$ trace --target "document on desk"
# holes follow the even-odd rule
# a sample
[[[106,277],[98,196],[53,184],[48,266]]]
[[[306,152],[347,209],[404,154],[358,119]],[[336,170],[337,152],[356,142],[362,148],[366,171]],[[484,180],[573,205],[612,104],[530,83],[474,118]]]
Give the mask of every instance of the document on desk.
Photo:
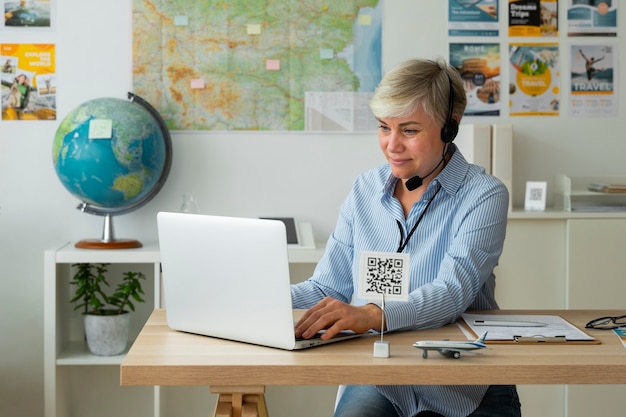
[[[593,342],[597,340],[590,336],[558,315],[511,315],[489,314],[471,314],[467,313],[462,315],[462,320],[477,336],[487,331],[486,341],[522,342]]]
[[[626,328],[616,328],[618,329],[613,329],[613,331],[617,336],[621,342],[624,347],[626,348]]]

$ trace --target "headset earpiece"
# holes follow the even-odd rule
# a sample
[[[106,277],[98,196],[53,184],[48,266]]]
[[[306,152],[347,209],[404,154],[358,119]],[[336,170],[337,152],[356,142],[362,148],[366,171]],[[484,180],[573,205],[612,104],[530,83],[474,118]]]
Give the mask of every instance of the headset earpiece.
[[[449,105],[447,117],[441,130],[441,139],[444,143],[448,143],[452,142],[455,138],[458,132],[459,127],[457,122],[453,118],[454,94],[452,81],[449,75],[446,73],[448,77],[449,83]]]

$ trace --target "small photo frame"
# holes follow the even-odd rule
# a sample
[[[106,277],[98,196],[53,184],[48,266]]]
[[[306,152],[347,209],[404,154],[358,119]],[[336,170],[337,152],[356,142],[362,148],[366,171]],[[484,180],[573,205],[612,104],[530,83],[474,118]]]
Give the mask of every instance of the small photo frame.
[[[526,184],[525,202],[524,209],[526,211],[545,211],[546,203],[546,198],[547,182],[527,181]]]

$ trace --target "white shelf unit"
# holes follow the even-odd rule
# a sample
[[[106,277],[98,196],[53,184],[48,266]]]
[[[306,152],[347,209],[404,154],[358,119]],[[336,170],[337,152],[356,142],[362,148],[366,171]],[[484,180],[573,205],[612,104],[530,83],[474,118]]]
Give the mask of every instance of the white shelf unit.
[[[147,278],[143,285],[145,303],[135,303],[136,311],[132,313],[129,347],[153,309],[161,306],[160,271],[160,255],[157,243],[149,243],[138,249],[104,250],[78,249],[71,243],[67,243],[58,248],[47,250],[44,254],[44,371],[45,417],[62,417],[80,415],[123,415],[160,416],[160,387],[126,392],[119,387],[119,367],[125,355],[102,357],[91,354],[86,346],[81,315],[70,302],[75,289],[70,284],[74,272],[73,263],[109,263],[107,278],[113,288],[124,270],[142,271]]]
[[[626,193],[615,193],[592,191],[589,190],[589,184],[626,184],[626,176],[576,176],[558,175],[555,179],[555,208],[569,212],[573,211],[586,212],[614,212],[612,211],[626,212]]]
[[[107,276],[113,288],[116,284],[116,278],[129,270],[144,272],[147,278],[143,285],[145,303],[135,303],[136,311],[132,313],[129,348],[154,308],[162,307],[160,260],[158,245],[155,241],[137,249],[102,250],[76,249],[72,242],[44,251],[44,371],[45,417],[63,417],[87,415],[91,417],[108,417],[112,415],[131,415],[139,417],[158,417],[166,415],[166,404],[167,390],[157,387],[119,387],[119,367],[125,354],[106,357],[97,356],[90,353],[84,340],[82,316],[70,302],[75,289],[69,284],[75,271],[71,264],[80,263],[109,263]],[[291,264],[316,264],[325,249],[319,246],[315,248],[300,247],[289,249],[289,260]]]

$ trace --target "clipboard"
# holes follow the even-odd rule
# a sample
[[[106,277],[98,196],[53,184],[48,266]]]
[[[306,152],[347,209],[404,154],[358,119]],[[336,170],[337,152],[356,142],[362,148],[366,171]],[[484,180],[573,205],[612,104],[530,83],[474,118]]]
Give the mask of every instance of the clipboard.
[[[585,345],[594,344],[601,344],[600,340],[591,336],[560,316],[554,315],[508,315],[481,313],[482,314],[464,313],[458,321],[468,332],[476,337],[486,331],[488,332],[485,344],[528,344],[537,345],[554,344],[558,345],[577,344]],[[474,324],[475,320],[489,321],[489,319],[507,321],[509,325],[503,326],[479,326]],[[525,326],[515,327],[510,324],[515,321],[524,322],[537,322],[545,324],[540,327],[529,327]]]

